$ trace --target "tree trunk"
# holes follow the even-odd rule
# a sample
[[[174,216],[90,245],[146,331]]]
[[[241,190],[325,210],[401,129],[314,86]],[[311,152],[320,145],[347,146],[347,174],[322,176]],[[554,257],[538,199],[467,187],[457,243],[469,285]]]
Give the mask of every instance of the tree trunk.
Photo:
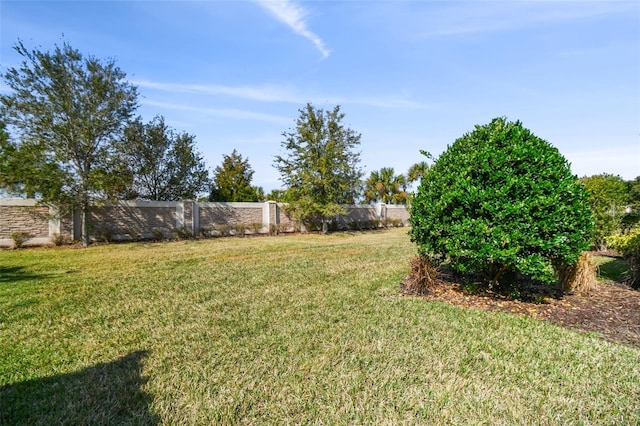
[[[89,238],[89,204],[87,200],[83,200],[81,208],[81,225],[82,223],[81,232],[81,243],[83,247],[87,247],[90,241]]]
[[[329,234],[328,233],[328,221],[327,219],[323,217],[322,220],[322,233],[325,235]]]

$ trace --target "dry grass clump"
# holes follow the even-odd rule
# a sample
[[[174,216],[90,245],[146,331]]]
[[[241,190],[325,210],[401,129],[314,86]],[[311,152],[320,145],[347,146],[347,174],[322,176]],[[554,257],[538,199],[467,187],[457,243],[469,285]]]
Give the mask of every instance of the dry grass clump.
[[[579,258],[576,264],[569,266],[565,266],[558,269],[558,279],[560,287],[564,293],[575,292],[587,292],[596,290],[598,285],[596,276],[597,268],[596,264],[590,254],[585,252]]]
[[[410,274],[404,281],[404,292],[411,294],[423,294],[431,290],[437,285],[441,283],[441,274],[437,266],[433,264],[433,262],[421,255],[410,260]]]

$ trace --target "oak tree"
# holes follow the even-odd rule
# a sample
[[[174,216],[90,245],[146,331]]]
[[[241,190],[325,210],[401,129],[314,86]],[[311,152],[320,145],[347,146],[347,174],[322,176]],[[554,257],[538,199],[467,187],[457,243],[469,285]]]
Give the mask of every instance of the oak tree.
[[[180,133],[175,131],[165,123],[164,117],[158,116],[146,124],[139,118],[127,125],[121,147],[132,180],[129,193],[131,198],[159,201],[175,201],[187,199],[196,199],[198,195],[206,191],[210,184],[209,173],[201,153],[196,149],[194,136],[184,132]]]
[[[2,164],[21,162],[23,166],[14,168],[12,172],[4,176],[1,183],[9,189],[38,197],[43,202],[48,202],[71,208],[80,208],[82,215],[82,244],[89,244],[88,216],[90,201],[108,196],[119,177],[114,144],[137,107],[137,88],[126,80],[126,74],[111,60],[102,61],[92,56],[85,56],[66,42],[49,52],[37,49],[29,50],[20,41],[14,48],[23,59],[19,66],[9,68],[2,77],[9,93],[0,95],[1,113],[11,133],[17,140],[4,145],[0,155]]]
[[[344,214],[343,204],[353,204],[360,193],[360,180],[363,174],[359,166],[360,154],[356,149],[360,143],[361,135],[343,124],[344,115],[336,105],[332,111],[326,111],[309,103],[304,108],[300,109],[295,128],[283,133],[285,139],[281,144],[286,153],[275,157],[274,165],[280,174],[289,198],[289,210],[300,220],[319,218],[322,222],[322,229],[324,233],[328,232],[329,219],[339,214]]]

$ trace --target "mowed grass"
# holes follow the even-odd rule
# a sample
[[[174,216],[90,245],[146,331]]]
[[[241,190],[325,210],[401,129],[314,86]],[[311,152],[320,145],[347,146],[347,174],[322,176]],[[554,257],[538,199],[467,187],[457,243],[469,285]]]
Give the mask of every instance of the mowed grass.
[[[408,261],[416,252],[403,228],[381,232],[256,238],[235,238],[164,243],[108,245],[89,248],[0,251],[0,423],[5,424],[463,424],[640,424],[640,350],[607,342],[596,335],[578,333],[527,317],[471,310],[399,295],[399,282],[408,272]]]

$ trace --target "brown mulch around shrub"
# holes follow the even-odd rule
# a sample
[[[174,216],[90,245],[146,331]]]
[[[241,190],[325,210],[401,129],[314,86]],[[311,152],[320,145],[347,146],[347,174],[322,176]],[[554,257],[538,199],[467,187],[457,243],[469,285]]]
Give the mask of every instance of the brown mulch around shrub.
[[[561,295],[551,289],[541,289],[525,299],[530,301],[514,300],[502,295],[486,291],[478,294],[468,294],[460,284],[444,280],[419,295],[428,300],[438,300],[465,307],[493,311],[499,311],[529,316],[554,323],[567,328],[599,333],[607,340],[640,348],[640,292],[622,284],[610,281],[599,283],[597,291]],[[412,276],[408,276],[400,285],[405,293]]]

